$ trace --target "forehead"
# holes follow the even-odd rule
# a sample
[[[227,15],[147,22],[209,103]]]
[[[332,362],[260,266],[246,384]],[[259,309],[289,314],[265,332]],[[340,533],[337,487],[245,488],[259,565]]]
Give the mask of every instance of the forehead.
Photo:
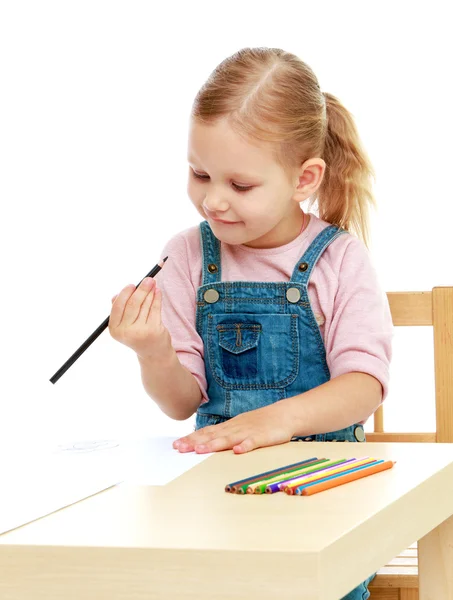
[[[201,168],[226,172],[233,172],[251,175],[262,175],[271,170],[279,168],[269,144],[255,142],[245,139],[233,130],[226,120],[218,121],[214,124],[207,125],[192,120],[189,127],[188,148],[188,162]]]

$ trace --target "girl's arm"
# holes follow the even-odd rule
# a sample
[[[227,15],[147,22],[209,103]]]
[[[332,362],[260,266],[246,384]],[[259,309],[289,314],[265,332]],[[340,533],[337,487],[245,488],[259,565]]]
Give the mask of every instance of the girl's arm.
[[[195,451],[200,453],[213,452],[231,449],[236,453],[248,452],[256,448],[289,442],[293,436],[307,436],[339,430],[369,417],[380,404],[382,396],[382,384],[371,375],[358,372],[351,372],[339,376],[305,393],[278,401],[268,406],[243,413],[221,424],[206,427],[177,440],[172,445],[181,452]]]
[[[352,372],[338,376],[323,384],[304,393],[278,402],[281,411],[287,412],[294,424],[294,430],[293,435],[305,436],[339,430],[361,421],[365,421],[380,405],[382,398],[382,384],[372,376],[365,373]]]
[[[203,399],[200,388],[195,378],[186,368],[182,366],[175,351],[169,342],[167,351],[162,353],[158,359],[147,360],[138,356],[141,372],[142,383],[147,393],[158,405],[163,412],[171,418],[178,420],[185,420],[194,414]]]

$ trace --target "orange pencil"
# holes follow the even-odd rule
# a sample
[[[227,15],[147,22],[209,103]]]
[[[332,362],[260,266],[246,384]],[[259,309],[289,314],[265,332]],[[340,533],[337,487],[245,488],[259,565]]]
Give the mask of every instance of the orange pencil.
[[[335,487],[376,473],[382,471],[392,468],[396,461],[388,461],[359,470],[337,478],[328,480],[322,483],[313,485],[301,490],[300,495],[310,495]]]

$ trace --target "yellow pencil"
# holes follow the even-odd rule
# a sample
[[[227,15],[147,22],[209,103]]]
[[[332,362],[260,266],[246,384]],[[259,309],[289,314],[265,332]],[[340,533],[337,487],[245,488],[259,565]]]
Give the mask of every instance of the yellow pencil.
[[[268,479],[264,479],[251,483],[247,488],[246,493],[251,494],[255,493],[256,489],[260,486],[264,484],[270,484],[282,480],[296,477],[299,475],[301,475],[309,469],[316,469],[323,468],[327,466],[332,463],[338,462],[328,459],[320,459],[314,464],[309,464],[298,469],[290,472],[285,473],[281,473],[273,477]]]
[[[300,495],[311,495],[358,479],[392,468],[396,461],[387,461],[375,465],[371,465],[361,470],[358,470],[330,480],[310,486],[300,491]]]
[[[283,488],[282,491],[284,491],[288,494],[293,494],[295,489],[303,484],[311,482],[323,478],[367,464],[375,463],[376,459],[368,457],[353,462],[347,463],[341,466],[330,469],[307,476],[298,478]]]

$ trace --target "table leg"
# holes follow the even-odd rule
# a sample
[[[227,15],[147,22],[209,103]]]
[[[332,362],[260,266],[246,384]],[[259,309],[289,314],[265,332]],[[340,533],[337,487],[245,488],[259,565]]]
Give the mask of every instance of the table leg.
[[[419,586],[419,596],[420,600],[453,600],[453,516],[452,516],[430,532],[418,542]]]

